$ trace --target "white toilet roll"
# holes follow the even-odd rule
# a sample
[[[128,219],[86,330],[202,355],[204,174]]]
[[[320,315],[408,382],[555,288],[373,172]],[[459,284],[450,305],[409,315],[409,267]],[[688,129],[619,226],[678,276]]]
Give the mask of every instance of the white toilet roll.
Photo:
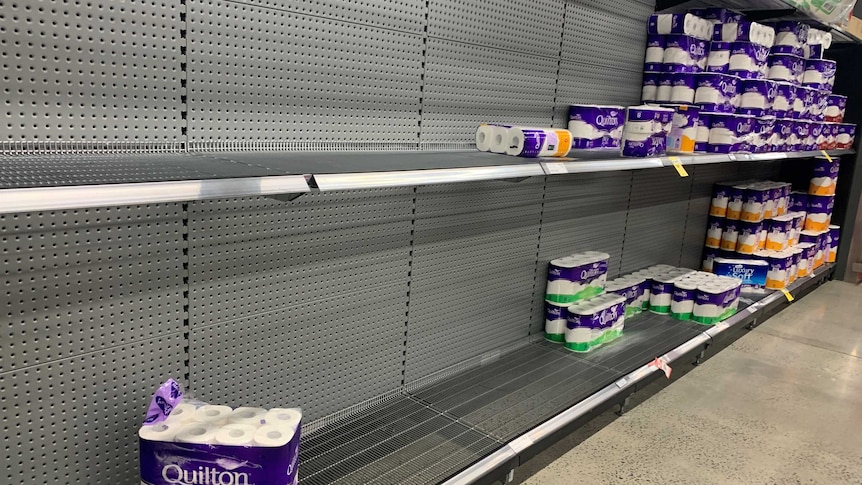
[[[493,132],[493,125],[483,124],[478,127],[476,134],[476,146],[478,150],[483,151],[490,151],[491,147],[492,138]]]
[[[197,407],[191,404],[181,402],[175,406],[165,421],[166,422],[174,422],[176,423],[190,421],[197,408]]]
[[[658,127],[656,122],[652,121],[627,121],[624,126],[624,132],[641,134],[652,134],[658,131]]]
[[[244,424],[230,424],[219,429],[215,436],[215,443],[224,445],[237,446],[246,446],[253,445],[255,434],[258,428],[252,425]]]
[[[673,85],[671,92],[670,100],[672,103],[689,104],[694,103],[695,93],[695,89],[692,87],[684,85]]]
[[[491,125],[491,134],[492,136],[490,146],[490,152],[496,153],[505,154],[508,147],[508,139],[507,135],[508,129],[512,126],[504,125]]]
[[[267,412],[264,418],[265,424],[269,426],[282,427],[289,429],[295,429],[300,423],[302,416],[301,412],[295,409],[290,409],[274,408]]]
[[[254,444],[258,446],[267,447],[278,447],[286,445],[292,439],[294,432],[284,427],[279,427],[272,425],[264,425],[255,432],[254,437]]]
[[[171,423],[167,422],[161,422],[151,425],[145,425],[140,428],[138,433],[140,438],[152,441],[173,442],[177,434],[187,424],[180,422]]]
[[[656,101],[658,87],[655,85],[644,85],[642,89],[642,101],[647,102]],[[574,133],[573,134],[574,138],[578,138]]]
[[[248,407],[240,407],[233,410],[233,411],[228,417],[227,421],[231,424],[241,424],[252,425],[256,427],[261,425],[267,413],[267,410],[262,408]]]
[[[645,63],[662,63],[664,58],[664,47],[648,47],[646,50],[645,59]]]
[[[660,84],[657,88],[656,94],[655,98],[657,102],[670,102],[673,87],[669,84]]]
[[[197,409],[192,416],[192,421],[200,423],[209,423],[218,424],[225,423],[232,411],[232,410],[229,406],[217,405],[204,405]]]
[[[220,427],[205,423],[198,423],[192,422],[184,425],[175,436],[175,441],[178,442],[198,444],[213,444],[217,433]]]

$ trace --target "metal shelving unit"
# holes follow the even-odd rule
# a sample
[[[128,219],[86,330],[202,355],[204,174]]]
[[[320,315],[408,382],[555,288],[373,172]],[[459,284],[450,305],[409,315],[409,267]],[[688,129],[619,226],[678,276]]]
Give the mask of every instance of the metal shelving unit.
[[[546,439],[596,408],[620,403],[659,370],[649,364],[657,357],[668,363],[688,364],[683,357],[702,352],[713,339],[733,328],[739,328],[788,302],[782,292],[744,293],[738,313],[721,323],[708,327],[646,312],[630,319],[621,338],[591,353],[577,354],[545,341],[531,343],[430,385],[395,397],[363,412],[325,426],[303,441],[301,483],[307,485],[385,483],[419,484],[441,481],[448,485],[490,482],[504,475],[526,457],[534,455]],[[833,265],[823,265],[810,277],[798,280],[788,288],[792,295],[799,296],[827,280],[833,270]]]
[[[359,189],[398,187],[494,180],[517,180],[536,176],[633,170],[666,167],[678,162],[684,165],[696,165],[743,161],[751,162],[809,158],[822,155],[821,151],[753,154],[699,154],[639,159],[621,158],[616,151],[574,151],[562,159],[527,159],[473,151],[446,151],[442,152],[381,152],[361,153],[263,152],[150,154],[11,156],[0,157],[0,213],[67,209],[136,204],[190,201],[228,197],[267,196]],[[830,150],[829,155],[853,154],[852,150]]]

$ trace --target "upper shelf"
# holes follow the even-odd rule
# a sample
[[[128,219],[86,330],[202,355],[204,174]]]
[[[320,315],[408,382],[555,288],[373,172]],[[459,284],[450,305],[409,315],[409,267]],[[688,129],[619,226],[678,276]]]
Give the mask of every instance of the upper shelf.
[[[604,151],[573,151],[565,158],[528,159],[474,151],[418,152],[246,152],[205,154],[195,153],[37,155],[18,155],[0,156],[0,213],[69,209],[106,206],[185,201],[230,197],[300,194],[314,190],[325,191],[393,187],[491,180],[523,179],[527,177],[573,173],[633,170],[669,166],[676,160],[684,165],[719,163],[733,161],[762,161],[792,158],[809,158],[820,155],[819,151],[790,153],[690,155],[644,159],[622,158],[616,150]],[[834,156],[849,154],[853,150],[835,150],[827,152]]]
[[[751,20],[760,21],[795,20],[811,25],[821,30],[832,32],[834,41],[841,42],[862,43],[862,40],[840,27],[828,25],[817,19],[811,17],[784,0],[658,0],[657,5],[657,11],[680,11],[707,6],[721,7],[745,13]]]

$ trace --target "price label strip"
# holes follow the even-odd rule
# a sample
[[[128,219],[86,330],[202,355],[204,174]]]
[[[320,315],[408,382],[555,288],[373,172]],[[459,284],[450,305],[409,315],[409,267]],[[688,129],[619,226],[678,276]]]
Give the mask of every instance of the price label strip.
[[[833,163],[834,162],[832,158],[826,151],[827,150],[821,150],[821,152],[826,159],[831,163]]]
[[[553,163],[546,163],[544,164],[549,174],[564,174],[568,173],[565,163],[555,162]]]
[[[790,292],[785,288],[784,288],[780,290],[784,295],[789,303],[794,301],[794,298]]]
[[[657,357],[648,365],[656,368],[664,372],[667,379],[670,379],[672,369],[664,360]]]
[[[682,164],[679,157],[668,157],[674,167],[678,173],[680,177],[688,177],[689,175]]]

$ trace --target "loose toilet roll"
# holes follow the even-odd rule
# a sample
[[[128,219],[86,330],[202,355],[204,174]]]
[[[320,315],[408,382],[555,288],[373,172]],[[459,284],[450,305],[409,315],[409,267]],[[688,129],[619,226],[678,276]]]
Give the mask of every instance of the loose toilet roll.
[[[250,446],[254,444],[254,437],[257,427],[252,425],[244,424],[229,424],[219,429],[215,436],[215,443],[218,444],[234,446]]]
[[[509,125],[494,124],[496,125],[490,125],[491,135],[490,152],[496,153],[505,154],[508,147],[508,130],[513,126]]]
[[[187,424],[182,422],[169,422],[165,421],[151,425],[144,425],[139,430],[139,437],[146,440],[166,442],[174,441],[177,434]]]
[[[213,424],[225,422],[232,412],[232,410],[229,406],[217,405],[205,405],[198,408],[192,415],[191,420],[198,423],[209,423]]]
[[[476,144],[477,149],[481,151],[490,151],[492,143],[493,126],[488,124],[481,124],[477,129],[475,138]]]
[[[266,447],[278,447],[286,445],[292,439],[294,432],[285,427],[279,427],[272,425],[264,425],[255,431],[253,439],[253,443],[257,446]]]
[[[238,407],[231,412],[227,419],[228,424],[243,424],[256,426],[260,426],[264,417],[267,413],[267,410],[262,408],[248,407]]]
[[[302,417],[301,413],[295,409],[274,408],[267,412],[264,418],[265,424],[269,426],[282,427],[289,429],[294,429],[300,424]]]
[[[175,436],[175,441],[178,442],[198,444],[213,444],[215,441],[215,437],[219,430],[219,426],[208,423],[191,422],[182,427]]]

